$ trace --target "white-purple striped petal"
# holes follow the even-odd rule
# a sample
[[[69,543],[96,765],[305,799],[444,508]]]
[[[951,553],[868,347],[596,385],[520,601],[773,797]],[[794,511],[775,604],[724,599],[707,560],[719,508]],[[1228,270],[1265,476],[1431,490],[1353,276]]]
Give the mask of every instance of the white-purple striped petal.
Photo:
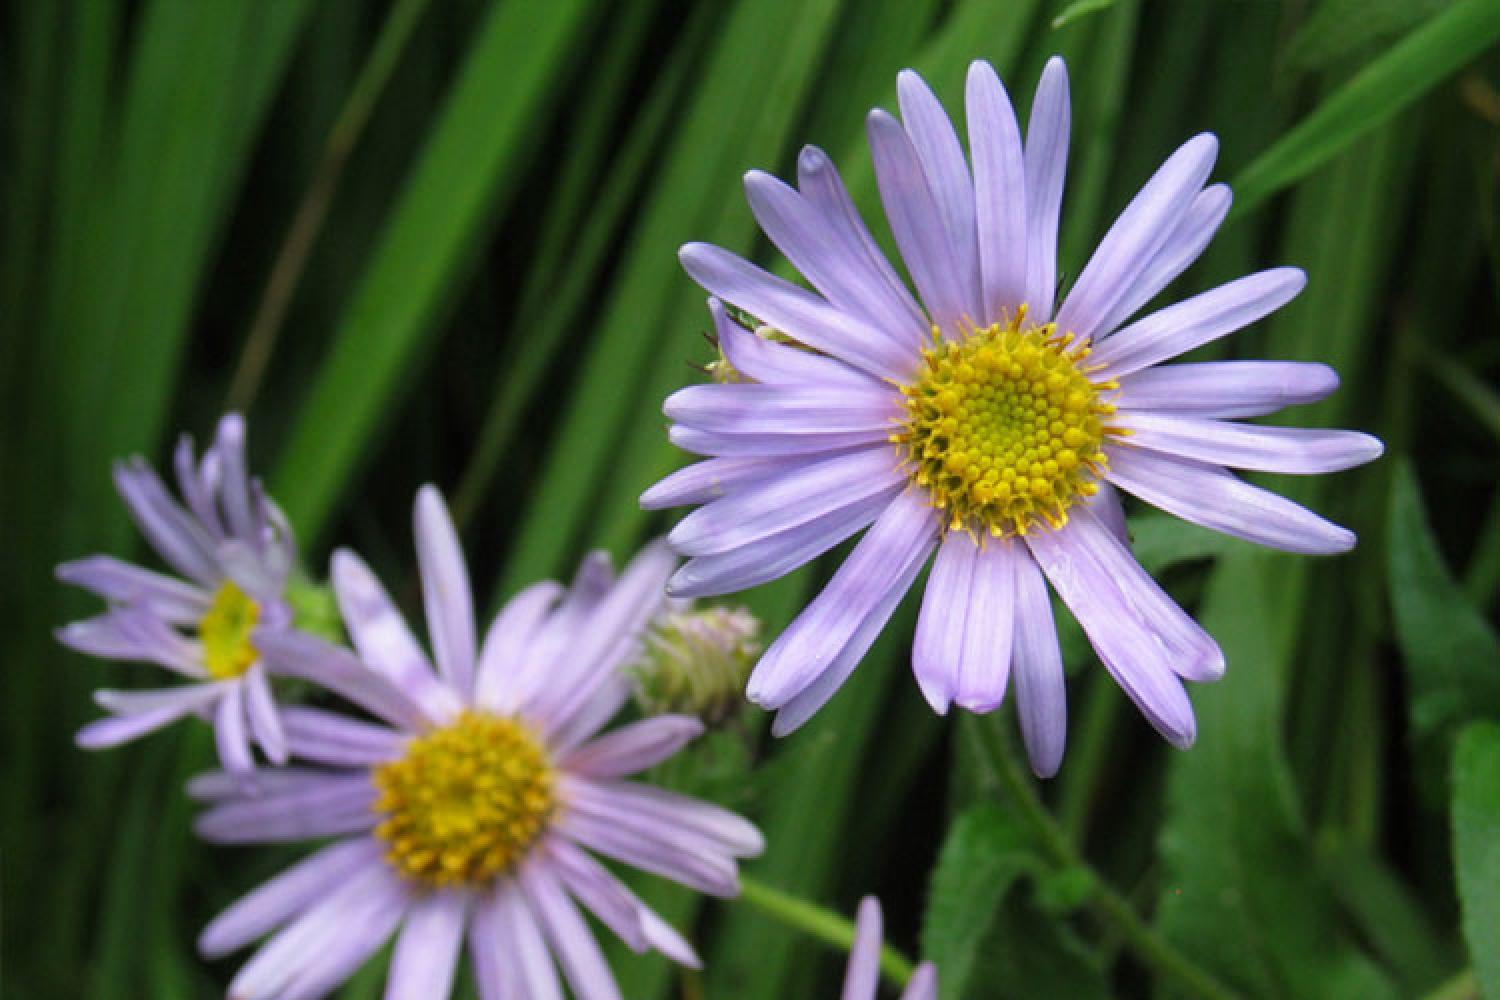
[[[881,197],[892,232],[908,270],[934,323],[950,336],[977,322],[980,311],[975,283],[969,278],[908,131],[886,112],[876,110],[867,117],[867,130]],[[905,372],[898,370],[885,374],[898,378]]]
[[[1058,311],[1056,319],[1059,329],[1086,338],[1100,333],[1100,324],[1130,291],[1204,185],[1216,158],[1218,147],[1216,137],[1204,133],[1188,141],[1164,163],[1129,204],[1101,242]]]
[[[332,555],[330,577],[344,624],[360,659],[373,670],[387,678],[421,706],[424,714],[435,721],[453,718],[461,708],[461,699],[435,675],[431,664],[405,619],[375,575],[358,555],[347,549],[338,549]]]
[[[1110,452],[1110,481],[1145,501],[1189,522],[1272,548],[1307,554],[1336,554],[1352,549],[1356,540],[1354,533],[1321,517],[1290,500],[1242,481],[1224,469],[1122,446]]]
[[[1118,378],[1182,354],[1249,325],[1285,305],[1305,287],[1306,277],[1300,269],[1281,267],[1246,276],[1157,311],[1116,332],[1096,347],[1089,359],[1107,375]]]
[[[1202,254],[1227,215],[1232,199],[1228,185],[1214,184],[1200,192],[1161,248],[1157,251],[1130,290],[1099,323],[1096,340],[1102,341],[1113,333],[1116,328],[1163,290]]]
[[[1223,419],[1239,419],[1270,414],[1288,406],[1314,403],[1330,395],[1340,385],[1337,373],[1326,365],[1310,362],[1230,361],[1166,365],[1144,369],[1121,379],[1116,403],[1121,409],[1163,411]]]
[[[1209,464],[1249,470],[1304,475],[1342,471],[1371,461],[1383,454],[1383,444],[1374,437],[1357,431],[1252,425],[1190,416],[1122,410],[1114,419],[1131,433],[1127,441],[1132,446]]]
[[[435,892],[416,897],[410,908],[395,945],[385,991],[386,1000],[405,1000],[418,997],[445,998],[449,996],[455,977],[467,915],[468,901],[465,894],[454,892]]]
[[[685,271],[708,292],[744,310],[796,340],[882,378],[903,378],[913,370],[918,359],[914,348],[905,349],[892,344],[887,338],[871,336],[866,325],[838,310],[818,296],[770,274],[731,253],[707,244],[689,243],[678,254]]]
[[[252,738],[273,764],[281,765],[286,763],[288,752],[285,733],[280,720],[270,685],[263,665],[257,662],[250,667],[243,678],[245,710]]]
[[[298,787],[286,790],[260,789],[260,795],[221,802],[200,815],[195,822],[194,831],[203,839],[221,844],[282,843],[362,832],[374,828],[379,817],[373,810],[375,790],[364,772],[331,772],[320,781],[305,781]]]
[[[1056,290],[1058,222],[1066,172],[1071,122],[1069,87],[1066,67],[1061,58],[1054,56],[1046,64],[1036,90],[1030,114],[1024,148],[1025,186],[1027,210],[1027,262],[1026,301],[1036,322],[1048,322],[1052,317]]]
[[[1154,726],[1174,745],[1184,749],[1193,743],[1197,732],[1191,704],[1172,668],[1173,651],[1140,620],[1139,613],[1109,578],[1092,550],[1102,541],[1118,544],[1102,527],[1096,531],[1078,530],[1090,516],[1081,511],[1074,514],[1065,530],[1032,532],[1025,540],[1054,588],[1075,615],[1110,674]]]
[[[1026,299],[1028,284],[1028,210],[1025,163],[1020,131],[1008,94],[990,64],[976,60],[969,68],[966,90],[967,114],[974,165],[974,193],[978,224],[978,243],[983,309],[980,325],[1001,321],[1003,317],[1014,316]]]
[[[289,753],[302,760],[339,767],[373,767],[399,756],[407,740],[404,734],[380,725],[309,706],[289,706],[281,711]]]
[[[678,552],[690,556],[711,555],[735,549],[794,528],[889,490],[904,478],[888,449],[872,448],[841,454],[769,476],[735,495],[702,506],[679,522],[667,538]]]
[[[928,319],[873,238],[850,197],[833,163],[821,149],[807,145],[800,153],[798,160],[798,184],[810,207],[818,212],[821,223],[843,243],[850,257],[849,267],[864,270],[866,285],[876,297],[869,305],[869,310],[887,318],[892,330],[902,333],[902,341],[914,349],[924,341],[930,328]]]
[[[650,510],[707,503],[728,495],[741,486],[756,483],[765,475],[784,469],[798,461],[771,457],[722,457],[702,460],[682,468],[662,479],[643,493],[639,501],[643,509]],[[813,458],[803,462],[818,460]]]
[[[742,376],[761,384],[794,385],[801,383],[829,383],[859,387],[880,386],[871,376],[836,359],[789,344],[776,342],[761,334],[746,329],[728,317],[722,303],[710,296],[708,302],[719,346],[730,366]]]
[[[620,993],[611,971],[589,928],[552,873],[543,865],[529,864],[522,866],[518,874],[518,881],[529,906],[541,926],[570,986],[579,1000],[620,1000]]]
[[[503,880],[493,892],[478,903],[470,937],[470,954],[480,982],[483,1000],[563,1000],[562,988],[552,959],[535,917],[514,880]],[[485,995],[485,982],[491,983],[494,993]]]
[[[61,564],[56,568],[56,576],[61,581],[87,590],[110,602],[137,607],[175,625],[196,624],[209,609],[211,597],[201,589],[178,580],[122,561],[111,556],[97,555]]]
[[[1060,767],[1066,740],[1066,679],[1049,595],[1043,574],[1033,559],[1028,556],[1016,560],[1016,614],[1012,657],[1015,680],[1017,713],[1030,765],[1038,777],[1051,778]]]
[[[528,660],[527,651],[563,592],[561,586],[551,580],[527,587],[505,604],[487,631],[479,656],[474,702],[479,707],[501,712],[512,711],[520,704],[526,670],[537,665]]]
[[[766,708],[780,708],[808,686],[832,663],[873,609],[882,605],[891,592],[904,583],[907,569],[933,549],[938,529],[938,513],[920,497],[910,492],[901,494],[888,506],[819,595],[767,650],[750,677],[747,693],[752,700]]]
[[[467,700],[472,690],[477,644],[471,589],[467,568],[455,529],[442,497],[434,487],[428,485],[419,490],[415,508],[414,529],[428,631],[438,671],[460,698]]]
[[[965,301],[973,308],[983,308],[976,228],[976,192],[958,135],[941,104],[923,79],[912,70],[903,70],[897,76],[897,91],[902,120],[940,213],[958,269],[957,276],[963,285]]]
[[[815,436],[872,432],[879,437],[889,433],[900,412],[900,402],[888,388],[872,381],[865,384],[804,386],[745,383],[697,385],[678,390],[666,399],[662,410],[671,420],[700,430],[725,434],[808,435]]]
[[[837,229],[828,227],[818,210],[800,193],[778,179],[759,171],[750,171],[745,178],[745,192],[752,211],[765,234],[831,304],[867,323],[872,335],[885,337],[897,348],[914,344],[908,313],[884,313],[878,308],[887,294],[882,275],[868,267],[861,254],[852,254]],[[761,382],[768,380],[729,357],[732,365]]]
[[[262,936],[293,915],[326,896],[350,876],[379,863],[384,847],[371,837],[339,841],[318,851],[264,883],[219,914],[200,934],[197,944],[200,953],[209,958],[223,956]]]
[[[881,908],[875,897],[865,897],[858,908],[854,940],[849,954],[841,1000],[874,1000],[879,983],[879,962],[883,933]]]
[[[571,773],[601,779],[624,777],[649,768],[671,756],[703,733],[704,725],[697,717],[679,715],[664,715],[640,720],[615,730],[572,751],[560,760],[560,765]]]
[[[880,493],[823,515],[816,519],[725,553],[691,558],[673,575],[666,588],[671,596],[684,598],[711,596],[743,590],[780,577],[822,554],[870,524],[888,506],[903,487],[895,484]]]

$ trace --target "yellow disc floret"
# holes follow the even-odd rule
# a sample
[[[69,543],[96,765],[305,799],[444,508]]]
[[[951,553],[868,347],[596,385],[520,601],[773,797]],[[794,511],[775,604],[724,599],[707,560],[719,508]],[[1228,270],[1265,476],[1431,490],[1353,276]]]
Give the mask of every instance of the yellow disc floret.
[[[208,610],[200,620],[198,630],[207,671],[215,679],[226,680],[240,676],[259,658],[249,636],[259,620],[260,609],[257,604],[232,581],[225,581],[216,592]]]
[[[901,387],[907,411],[901,429],[892,436],[914,482],[924,490],[934,506],[944,511],[946,530],[966,530],[977,538],[1021,535],[1039,524],[1061,527],[1073,502],[1094,493],[1105,466],[1104,437],[1119,432],[1105,423],[1115,410],[1102,396],[1116,384],[1092,382],[1087,373],[1088,347],[1051,325],[1027,326],[1023,308],[1013,320],[966,332],[957,340],[942,340],[935,329],[933,345],[925,349],[923,371],[911,385]]]
[[[522,723],[512,718],[467,711],[451,724],[410,740],[402,757],[373,769],[372,780],[378,792],[373,808],[384,817],[375,831],[387,844],[386,859],[402,875],[429,887],[483,884],[511,869],[540,836],[555,810],[554,770],[538,738]]]

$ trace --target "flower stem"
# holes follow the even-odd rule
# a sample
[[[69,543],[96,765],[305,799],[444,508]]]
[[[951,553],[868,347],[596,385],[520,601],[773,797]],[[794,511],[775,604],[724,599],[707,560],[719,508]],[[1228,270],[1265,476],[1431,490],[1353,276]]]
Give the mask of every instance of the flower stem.
[[[429,0],[399,0],[393,5],[327,139],[309,187],[300,202],[287,235],[279,251],[249,331],[228,394],[228,409],[246,411],[255,399],[296,288],[323,226],[346,164],[374,108]]]
[[[740,879],[741,900],[782,923],[846,952],[853,946],[854,924],[839,914],[742,875]],[[913,962],[894,947],[883,944],[880,957],[881,973],[895,985],[904,986],[913,973]]]
[[[999,716],[992,714],[976,721],[982,747],[993,766],[997,777],[1019,810],[1019,818],[1030,830],[1048,859],[1060,868],[1087,870],[1091,876],[1094,888],[1088,901],[1098,916],[1117,931],[1140,960],[1165,978],[1172,980],[1192,995],[1210,1000],[1234,1000],[1237,994],[1165,939],[1142,918],[1128,900],[1113,888],[1089,865],[1042,803],[1031,781],[1026,777],[999,728]]]

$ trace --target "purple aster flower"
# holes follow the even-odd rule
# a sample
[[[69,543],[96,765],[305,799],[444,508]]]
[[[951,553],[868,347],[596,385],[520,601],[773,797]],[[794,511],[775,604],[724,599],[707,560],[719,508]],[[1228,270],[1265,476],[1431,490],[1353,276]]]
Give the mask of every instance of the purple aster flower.
[[[641,633],[660,607],[675,558],[663,543],[648,546],[615,581],[607,556],[588,557],[569,590],[547,581],[524,590],[507,604],[478,643],[468,575],[452,523],[437,491],[427,486],[418,495],[414,520],[431,661],[380,584],[358,556],[343,550],[333,556],[333,584],[355,652],[296,631],[256,632],[255,640],[278,669],[308,679],[348,699],[375,718],[365,721],[311,707],[288,707],[284,716],[290,755],[309,764],[270,771],[254,792],[222,772],[202,775],[189,788],[207,807],[195,826],[202,837],[218,843],[259,844],[332,837],[334,841],[231,906],[203,931],[198,946],[208,956],[222,955],[274,931],[229,987],[236,1000],[314,998],[330,992],[395,934],[386,996],[448,997],[465,939],[481,999],[562,997],[554,960],[579,998],[616,998],[620,992],[579,906],[640,952],[652,947],[680,963],[697,966],[692,947],[592,856],[598,854],[721,897],[738,893],[737,858],[759,853],[762,837],[752,824],[716,806],[623,779],[669,757],[703,730],[698,719],[662,715],[597,735],[631,695],[622,665],[638,655]]]
[[[867,121],[880,195],[919,304],[878,249],[826,154],[811,147],[801,152],[796,188],[758,171],[746,176],[747,199],[763,230],[817,291],[805,291],[713,245],[689,244],[680,253],[686,271],[708,291],[784,335],[780,340],[746,331],[709,300],[725,357],[745,381],[689,387],[665,401],[675,444],[709,458],[667,477],[642,496],[644,506],[703,505],[677,525],[669,540],[690,559],[668,585],[675,596],[705,596],[747,588],[780,576],[871,526],[823,592],[766,651],[748,682],[749,697],[778,712],[776,732],[794,730],[822,706],[856,666],[935,550],[915,637],[913,665],[920,689],[935,709],[995,710],[1014,670],[1020,724],[1034,770],[1048,776],[1060,765],[1065,727],[1064,679],[1046,583],[1070,606],[1110,674],[1173,745],[1193,743],[1195,719],[1182,682],[1218,679],[1225,666],[1218,645],[1143,572],[1130,553],[1116,486],[1188,521],[1278,549],[1331,554],[1353,546],[1353,533],[1233,475],[1230,468],[1306,475],[1347,469],[1380,455],[1377,439],[1350,431],[1269,427],[1239,421],[1328,396],[1338,378],[1323,364],[1246,361],[1161,364],[1260,319],[1293,298],[1306,282],[1301,270],[1278,268],[1254,274],[1128,322],[1200,254],[1229,209],[1228,187],[1207,183],[1218,147],[1213,135],[1197,135],[1171,156],[1123,211],[1059,306],[1054,304],[1058,218],[1068,146],[1069,107],[1065,66],[1054,57],[1038,85],[1024,145],[1007,93],[989,64],[973,63],[967,80],[968,157],[932,91],[910,70],[897,80],[903,122],[877,109]]]
[[[863,899],[857,912],[855,939],[850,954],[841,1000],[875,1000],[879,979],[879,963],[882,940],[882,917],[880,905],[874,896]],[[924,962],[917,967],[901,996],[901,1000],[936,1000],[938,993],[938,972],[931,963]]]
[[[296,559],[294,539],[283,515],[246,471],[244,420],[232,413],[221,419],[213,445],[197,460],[191,438],[185,435],[176,448],[175,463],[181,502],[173,498],[157,473],[139,455],[114,467],[115,484],[142,534],[180,579],[145,569],[102,554],[59,565],[58,578],[102,596],[110,604],[103,614],[58,629],[58,641],[75,650],[99,657],[153,663],[187,678],[191,682],[158,690],[98,690],[94,698],[111,715],[85,726],[76,737],[81,747],[98,748],[119,745],[191,714],[212,720],[220,759],[227,769],[243,775],[253,768],[252,740],[274,763],[286,760],[285,738],[260,653],[251,639],[253,629],[285,626],[292,617],[285,590]]]

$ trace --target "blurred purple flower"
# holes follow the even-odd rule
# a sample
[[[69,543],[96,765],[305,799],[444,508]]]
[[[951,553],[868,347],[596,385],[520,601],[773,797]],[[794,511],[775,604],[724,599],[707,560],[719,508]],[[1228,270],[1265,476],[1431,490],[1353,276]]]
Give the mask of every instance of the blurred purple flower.
[[[862,900],[857,914],[855,938],[850,954],[841,1000],[875,1000],[879,979],[879,962],[882,943],[882,917],[880,905],[875,897],[871,896]],[[931,963],[924,962],[916,968],[901,995],[901,1000],[936,1000],[938,993],[938,972]]]
[[[94,699],[111,714],[82,728],[76,737],[81,747],[102,748],[133,740],[190,714],[212,719],[221,763],[229,770],[242,775],[253,769],[252,739],[274,763],[286,760],[285,736],[252,630],[283,627],[292,619],[285,591],[296,560],[294,538],[281,512],[246,471],[244,420],[234,413],[221,419],[214,443],[196,460],[192,440],[185,434],[176,448],[175,463],[181,502],[172,497],[159,475],[140,456],[115,464],[114,483],[144,537],[181,579],[145,569],[102,554],[62,564],[56,571],[60,580],[93,592],[110,603],[104,614],[59,628],[56,638],[75,651],[106,658],[154,663],[190,679],[190,684],[151,690],[99,690]]]
[[[1115,485],[1183,519],[1271,547],[1306,553],[1340,553],[1355,544],[1352,533],[1233,475],[1229,468],[1310,475],[1347,469],[1380,455],[1377,439],[1350,431],[1268,427],[1237,422],[1329,395],[1338,377],[1321,364],[1244,361],[1160,364],[1267,316],[1302,290],[1303,272],[1282,267],[1250,275],[1124,324],[1198,257],[1229,210],[1228,187],[1207,182],[1218,148],[1213,135],[1197,135],[1170,157],[1119,216],[1060,305],[1054,308],[1058,218],[1068,149],[1069,105],[1066,67],[1054,57],[1038,84],[1025,144],[1005,89],[988,63],[972,64],[966,88],[970,157],[931,90],[910,70],[897,79],[903,123],[879,109],[868,116],[869,137],[885,215],[922,302],[912,296],[867,231],[828,156],[811,146],[799,156],[797,189],[759,171],[746,176],[748,201],[764,232],[818,291],[805,291],[714,245],[688,244],[680,254],[687,272],[707,290],[785,336],[752,334],[709,300],[724,356],[740,379],[682,389],[665,401],[674,443],[709,458],[671,475],[645,493],[643,506],[704,505],[679,523],[669,539],[689,560],[668,585],[674,596],[708,596],[744,589],[781,576],[874,523],[826,588],[768,649],[749,680],[748,696],[778,713],[777,734],[797,728],[821,707],[854,669],[935,550],[916,633],[912,665],[922,692],[939,713],[953,704],[982,713],[999,707],[1014,668],[1020,722],[1033,769],[1050,776],[1061,763],[1066,724],[1064,679],[1046,581],[1075,614],[1109,672],[1162,734],[1180,748],[1194,742],[1196,721],[1181,680],[1214,681],[1225,668],[1219,646],[1135,563]]]
[[[549,581],[525,589],[507,604],[478,643],[467,569],[441,496],[428,486],[416,498],[415,527],[431,661],[380,584],[358,556],[343,550],[333,556],[333,584],[355,652],[295,631],[257,632],[255,639],[276,668],[316,683],[365,709],[378,721],[363,721],[311,707],[285,709],[290,755],[313,765],[262,772],[254,792],[220,771],[195,778],[188,791],[209,806],[195,825],[200,836],[218,843],[263,844],[332,837],[335,841],[234,904],[205,929],[198,943],[204,955],[218,956],[276,932],[240,971],[229,989],[234,998],[315,998],[329,993],[395,934],[387,997],[448,997],[460,950],[467,941],[480,998],[561,998],[556,962],[577,997],[616,998],[618,989],[579,904],[638,953],[652,948],[696,968],[693,948],[588,852],[599,854],[713,895],[738,893],[737,858],[760,853],[763,838],[751,823],[716,806],[623,779],[671,756],[703,730],[698,719],[663,715],[596,735],[631,695],[622,665],[638,655],[641,634],[664,602],[663,585],[677,562],[665,544],[651,544],[616,580],[605,555],[588,557],[568,591]]]

